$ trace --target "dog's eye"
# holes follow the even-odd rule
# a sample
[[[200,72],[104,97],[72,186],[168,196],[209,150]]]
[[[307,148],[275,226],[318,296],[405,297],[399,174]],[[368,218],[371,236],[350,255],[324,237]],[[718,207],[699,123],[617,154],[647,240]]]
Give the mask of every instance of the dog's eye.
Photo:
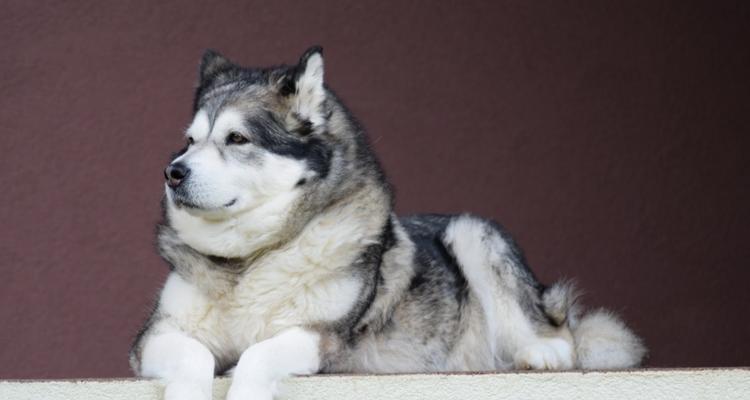
[[[188,136],[187,139],[187,145],[189,146],[193,144],[194,144],[194,138],[192,136]]]
[[[235,132],[231,132],[227,137],[227,144],[243,144],[248,142],[247,138],[246,138],[242,135],[239,133]]]

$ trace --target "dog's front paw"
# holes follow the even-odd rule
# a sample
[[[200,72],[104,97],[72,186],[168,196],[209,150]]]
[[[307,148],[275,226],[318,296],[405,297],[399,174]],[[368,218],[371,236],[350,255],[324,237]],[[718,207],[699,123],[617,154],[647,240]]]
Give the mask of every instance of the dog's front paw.
[[[251,382],[234,380],[231,385],[227,395],[227,400],[272,400],[276,391],[276,385],[266,385],[255,382]]]
[[[521,369],[548,370],[552,370],[569,369],[573,368],[574,359],[572,346],[565,340],[558,338],[545,338],[525,346],[517,351],[514,357],[514,363],[516,368]]]

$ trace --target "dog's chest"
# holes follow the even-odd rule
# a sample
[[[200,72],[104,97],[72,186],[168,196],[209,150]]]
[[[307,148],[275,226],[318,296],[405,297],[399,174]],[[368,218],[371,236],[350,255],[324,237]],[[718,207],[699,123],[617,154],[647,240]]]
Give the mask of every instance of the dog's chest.
[[[363,277],[352,267],[365,247],[376,242],[379,232],[378,224],[369,225],[360,223],[362,213],[369,215],[368,208],[348,208],[343,211],[315,218],[296,239],[256,260],[247,271],[231,280],[217,279],[213,272],[201,269],[194,270],[189,282],[173,273],[163,291],[160,307],[169,314],[167,318],[211,349],[219,359],[234,360],[249,346],[273,336],[285,329],[296,326],[337,321],[346,316],[360,297],[364,286]]]
[[[335,321],[345,316],[357,299],[362,284],[353,277],[322,270],[301,260],[296,260],[293,257],[271,263],[249,273],[238,283],[224,308],[223,320],[226,328],[234,337],[239,339],[238,346],[245,347],[261,340],[272,337],[286,328],[320,322]],[[288,262],[297,262],[296,267]]]
[[[232,286],[200,287],[184,280],[176,274],[170,276],[162,294],[161,308],[170,314],[170,318],[184,330],[204,343],[218,356],[230,359],[236,357],[250,345],[271,337],[287,328],[319,322],[335,321],[345,316],[357,300],[362,284],[357,278],[331,265],[339,260],[332,259],[324,266],[308,255],[297,252],[286,252],[282,255],[267,258],[247,272]]]

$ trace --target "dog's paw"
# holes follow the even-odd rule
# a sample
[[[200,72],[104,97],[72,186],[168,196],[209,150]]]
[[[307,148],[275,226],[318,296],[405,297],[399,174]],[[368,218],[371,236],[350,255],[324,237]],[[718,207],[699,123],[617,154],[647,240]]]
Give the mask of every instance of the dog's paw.
[[[255,382],[239,381],[235,380],[230,387],[226,399],[229,400],[272,400],[276,392],[276,385],[265,385]]]
[[[514,356],[514,364],[517,369],[552,370],[573,369],[574,361],[573,349],[570,343],[560,338],[542,338],[535,342],[519,349]]]

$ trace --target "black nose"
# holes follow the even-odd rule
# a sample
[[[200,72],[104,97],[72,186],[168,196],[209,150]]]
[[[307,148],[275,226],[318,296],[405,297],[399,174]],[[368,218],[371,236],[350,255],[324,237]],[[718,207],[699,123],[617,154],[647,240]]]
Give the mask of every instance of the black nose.
[[[173,188],[178,186],[188,175],[190,173],[190,169],[186,167],[183,163],[177,163],[171,164],[165,169],[165,177],[169,186]]]

